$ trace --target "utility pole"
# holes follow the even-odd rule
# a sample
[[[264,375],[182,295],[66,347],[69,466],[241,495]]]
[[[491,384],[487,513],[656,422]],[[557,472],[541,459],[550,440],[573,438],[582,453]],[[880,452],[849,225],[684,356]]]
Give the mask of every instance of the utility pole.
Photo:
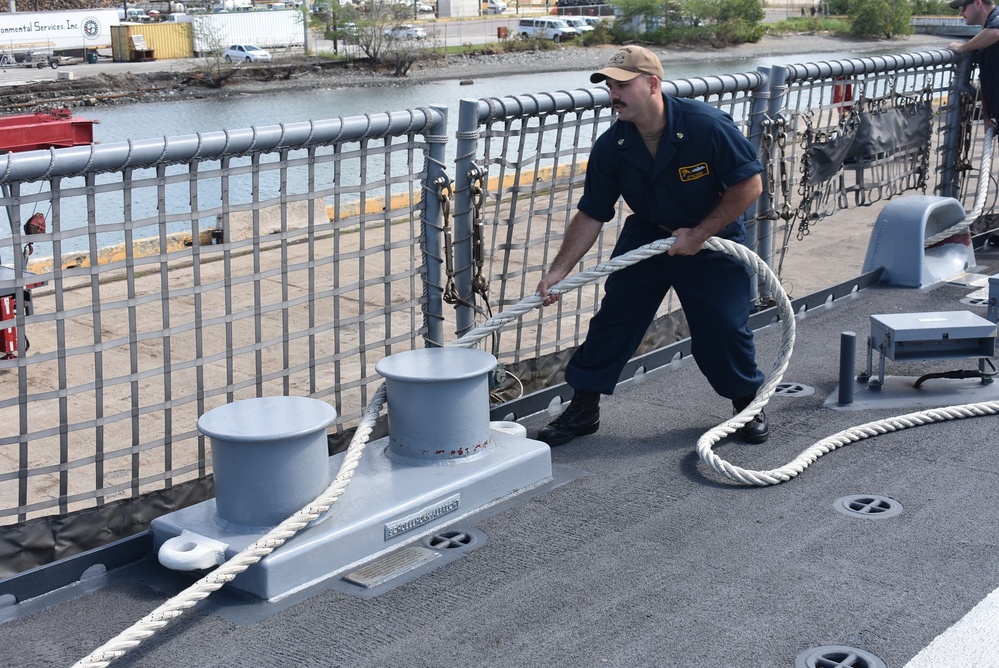
[[[310,56],[309,41],[309,19],[310,13],[309,0],[304,0],[302,7],[303,29],[303,34],[304,56]]]

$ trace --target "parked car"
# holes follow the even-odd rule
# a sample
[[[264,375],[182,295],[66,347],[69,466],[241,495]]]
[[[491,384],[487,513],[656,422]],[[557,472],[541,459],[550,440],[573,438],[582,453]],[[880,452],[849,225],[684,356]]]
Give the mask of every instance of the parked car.
[[[424,28],[410,24],[400,24],[384,30],[384,36],[389,39],[422,39],[426,38],[426,32]]]
[[[267,51],[257,46],[250,44],[238,44],[231,46],[223,52],[223,57],[226,62],[270,62],[273,56]]]
[[[507,8],[507,6],[503,0],[485,0],[483,8],[487,14],[502,14]]]
[[[562,16],[561,19],[571,27],[575,28],[580,35],[585,33],[594,31],[596,29],[584,19],[579,17],[574,17]]]
[[[144,23],[151,22],[152,18],[142,9],[132,8],[127,9],[119,8],[118,10],[119,20],[126,22],[140,22]]]
[[[551,39],[558,42],[575,37],[580,34],[575,28],[568,25],[562,18],[546,17],[544,18],[528,18],[520,20],[517,27],[518,33],[525,39],[533,38],[542,39]]]
[[[419,2],[419,1],[415,3],[416,9],[418,13],[434,13],[435,10],[433,5],[425,2]]]

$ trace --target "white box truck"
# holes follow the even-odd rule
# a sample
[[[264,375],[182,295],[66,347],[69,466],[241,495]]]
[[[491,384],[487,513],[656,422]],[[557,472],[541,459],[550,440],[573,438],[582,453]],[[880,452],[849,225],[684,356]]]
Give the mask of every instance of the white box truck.
[[[7,53],[42,52],[48,53],[59,50],[88,50],[98,48],[109,48],[111,44],[111,27],[120,24],[117,9],[92,9],[43,12],[28,12],[0,13],[0,49]]]
[[[301,11],[295,10],[283,11],[243,11],[196,15],[192,17],[194,49],[195,54],[204,55],[218,49],[225,49],[231,44],[251,44],[265,48],[272,47],[300,46],[304,44],[303,16]]]

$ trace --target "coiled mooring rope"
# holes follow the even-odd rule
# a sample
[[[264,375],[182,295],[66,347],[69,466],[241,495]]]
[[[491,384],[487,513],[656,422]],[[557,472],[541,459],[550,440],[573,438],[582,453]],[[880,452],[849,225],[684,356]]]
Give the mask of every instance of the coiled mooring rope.
[[[777,299],[776,307],[781,328],[781,338],[772,371],[752,402],[741,412],[703,434],[696,445],[699,458],[713,470],[737,482],[760,486],[776,485],[794,478],[819,457],[842,446],[874,436],[930,423],[999,413],[999,400],[926,410],[864,424],[844,430],[812,445],[783,467],[766,471],[748,470],[729,463],[712,451],[713,445],[752,420],[768,402],[781,380],[790,360],[795,334],[795,318],[790,300],[770,267],[750,249],[730,241],[713,237],[704,244],[705,249],[719,251],[737,257],[750,266]],[[272,552],[330,509],[346,489],[386,401],[385,383],[379,387],[356,430],[332,484],[313,501],[226,562],[75,664],[74,668],[103,668],[133,649],[202,600]],[[561,281],[550,289],[551,293],[562,294],[604,277],[618,270],[667,251],[676,239],[672,237],[647,244]],[[522,300],[507,310],[494,316],[450,345],[468,347],[541,305],[543,300],[536,294]]]

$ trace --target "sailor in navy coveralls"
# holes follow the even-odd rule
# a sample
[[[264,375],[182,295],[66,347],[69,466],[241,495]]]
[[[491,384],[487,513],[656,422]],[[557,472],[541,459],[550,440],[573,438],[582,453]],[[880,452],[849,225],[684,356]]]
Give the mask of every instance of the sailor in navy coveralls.
[[[751,402],[765,378],[756,365],[753,333],[748,324],[752,295],[751,271],[737,258],[701,247],[713,235],[741,243],[745,233],[743,213],[760,194],[762,166],[755,151],[728,114],[700,101],[675,98],[661,93],[662,67],[657,57],[643,47],[627,46],[619,50],[605,68],[590,76],[593,84],[606,80],[618,120],[596,140],[588,162],[584,191],[559,251],[537,289],[547,305],[559,299],[547,289],[567,276],[595,241],[603,224],[612,219],[620,196],[634,213],[627,218],[613,253],[615,257],[657,239],[676,236],[671,250],[611,274],[606,281],[604,298],[589,327],[586,340],[569,361],[565,377],[575,393],[569,407],[537,436],[553,447],[599,429],[599,395],[612,394],[624,366],[637,349],[669,288],[673,286],[689,324],[693,357],[716,392],[731,400],[737,413]],[[744,441],[764,443],[769,433],[763,412],[739,431]]]
[[[996,120],[999,115],[999,11],[992,0],[950,0],[949,6],[959,11],[966,24],[970,26],[982,26],[981,30],[965,43],[953,42],[948,47],[959,54],[968,53],[974,54],[974,61],[979,65],[981,114],[984,130],[997,128]]]

